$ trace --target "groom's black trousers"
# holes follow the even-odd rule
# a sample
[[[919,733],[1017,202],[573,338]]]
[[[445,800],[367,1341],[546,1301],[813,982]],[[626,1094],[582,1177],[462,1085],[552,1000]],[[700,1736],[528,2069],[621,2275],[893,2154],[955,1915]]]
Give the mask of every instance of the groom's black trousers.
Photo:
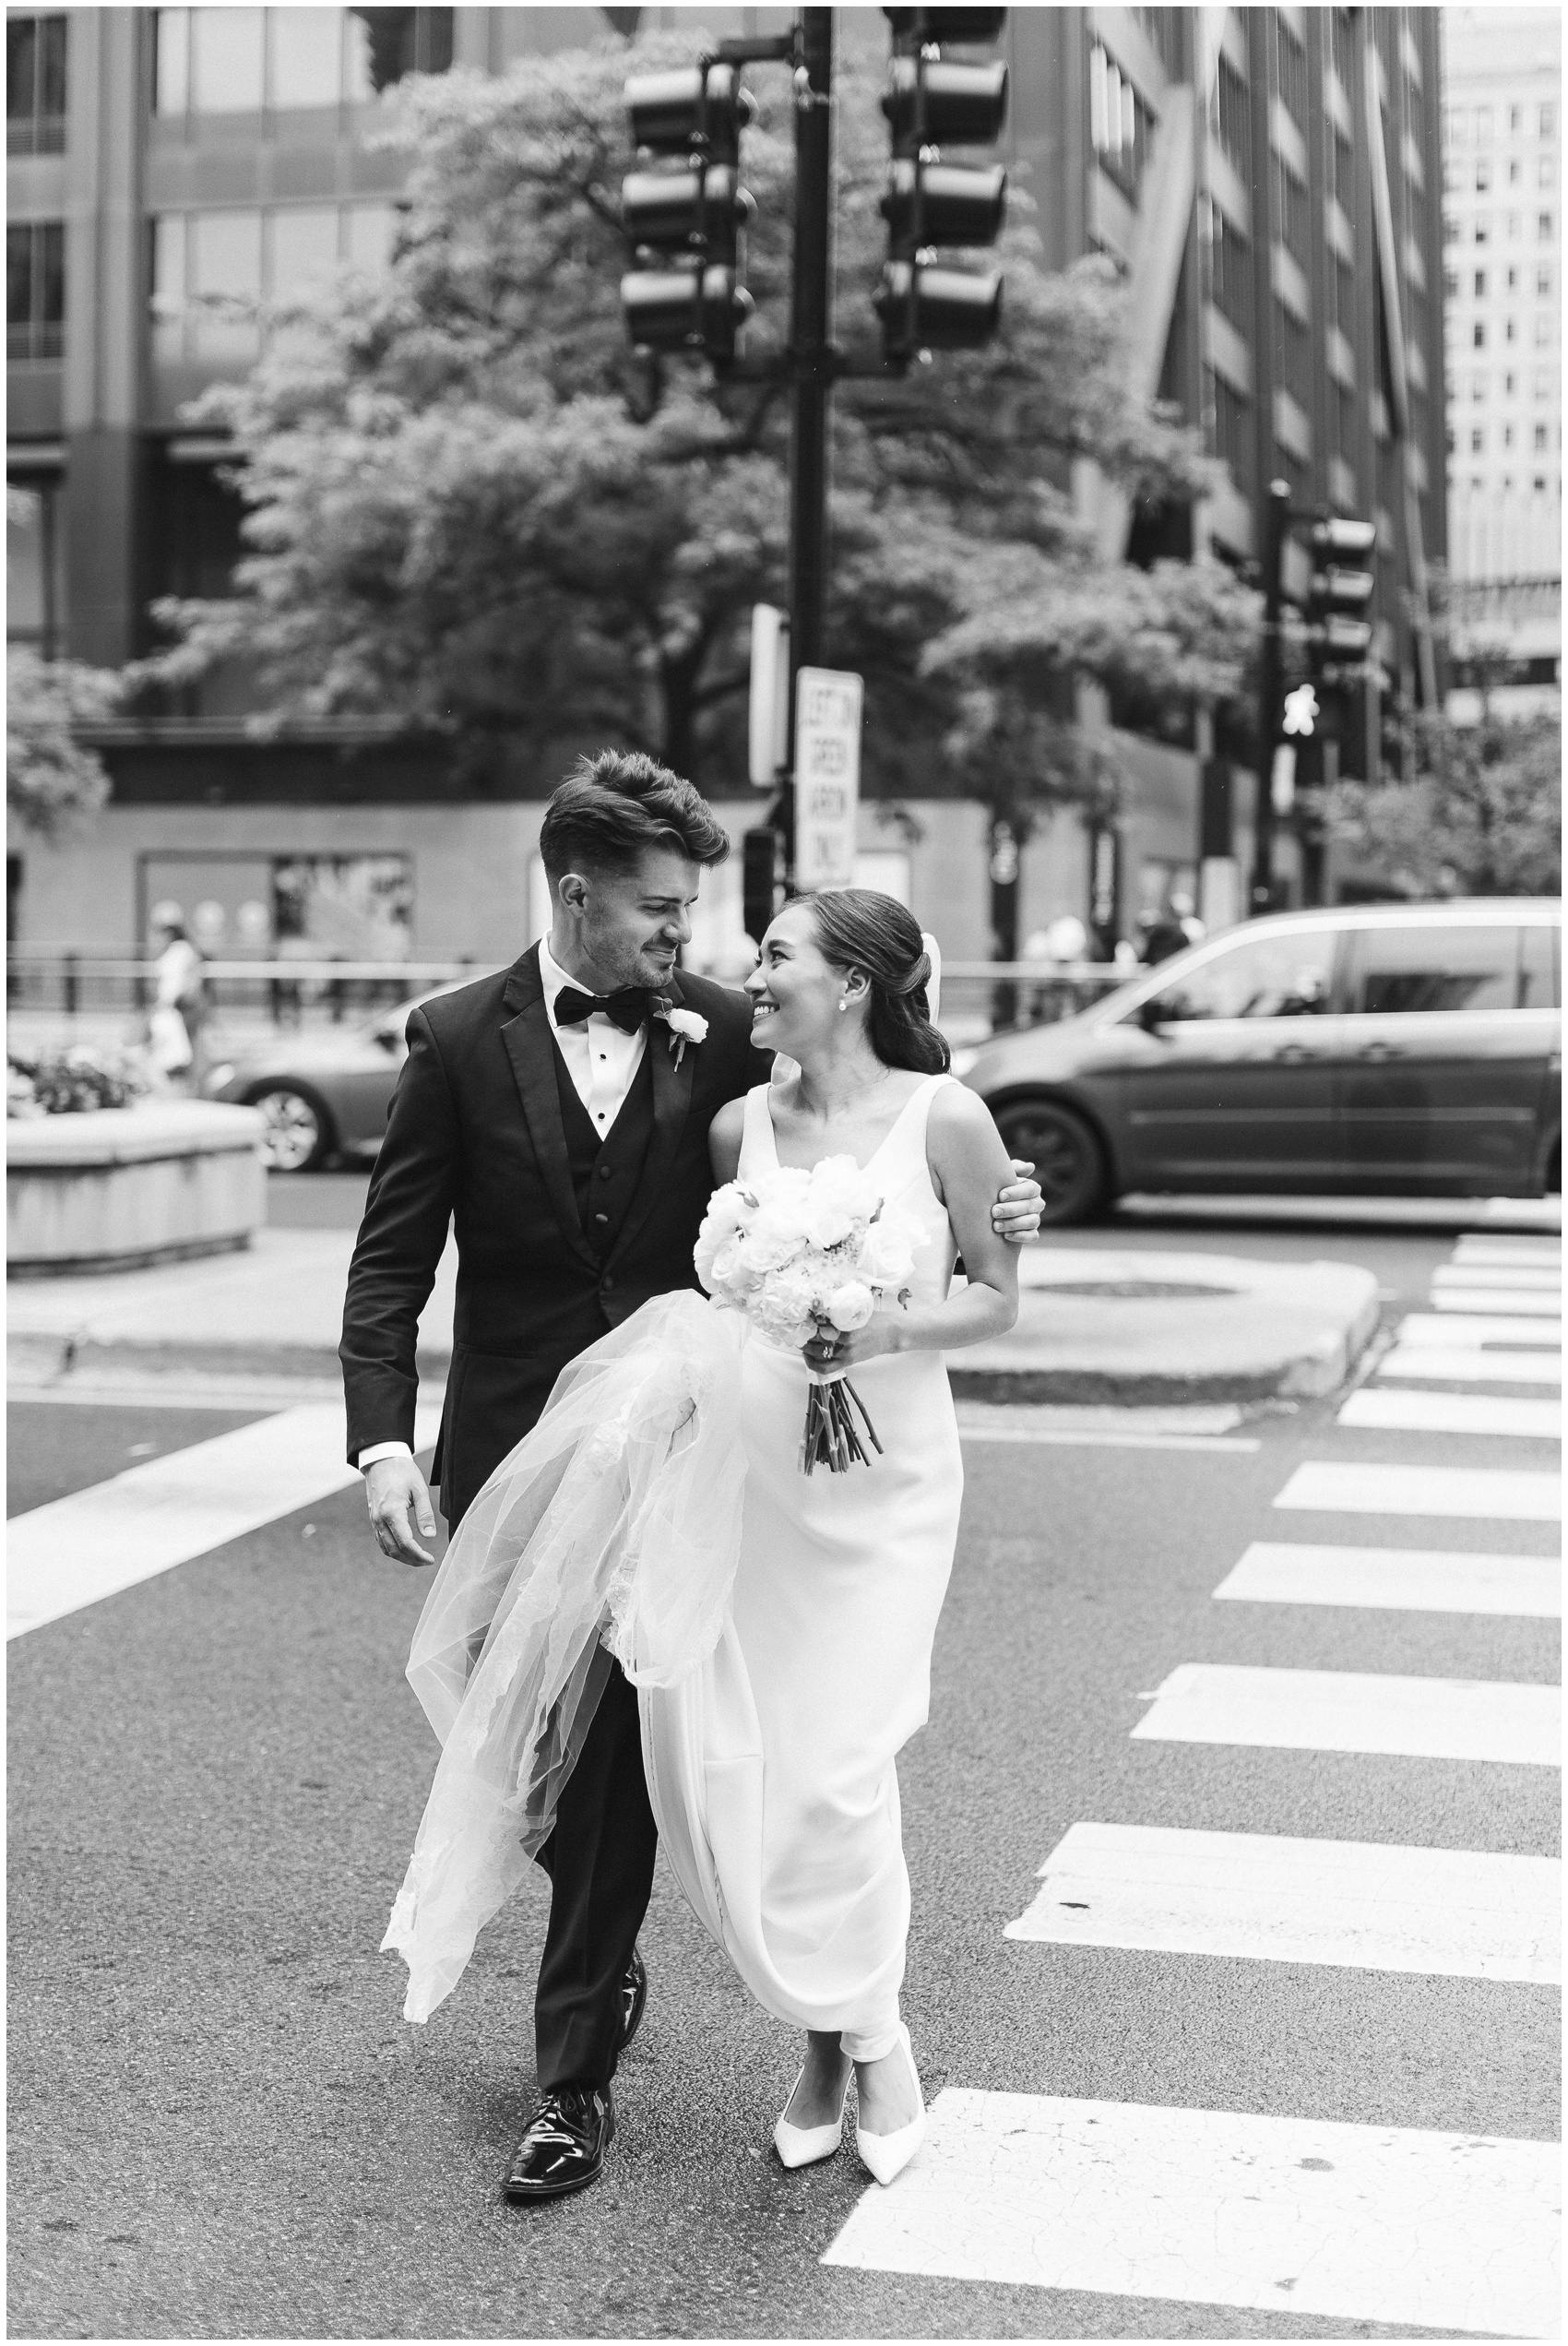
[[[541,2092],[565,2086],[607,2087],[614,2071],[624,2027],[622,1984],[650,1897],[658,1837],[643,1767],[637,1695],[617,1664],[613,1663],[588,1735],[560,1798],[554,1828],[537,1858],[552,1880],[551,1911],[536,1995],[537,2068]]]

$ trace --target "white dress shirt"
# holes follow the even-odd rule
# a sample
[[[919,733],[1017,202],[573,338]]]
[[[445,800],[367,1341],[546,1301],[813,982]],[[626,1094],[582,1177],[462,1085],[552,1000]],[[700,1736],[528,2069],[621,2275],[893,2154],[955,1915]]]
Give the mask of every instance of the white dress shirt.
[[[540,974],[551,1032],[576,1091],[601,1140],[613,1126],[647,1047],[647,1023],[629,1035],[603,1014],[591,1013],[586,1020],[559,1028],[555,1017],[555,1001],[564,986],[576,983],[562,970],[542,940],[539,949]],[[357,1464],[362,1472],[380,1458],[412,1456],[410,1446],[398,1440],[369,1446],[358,1454]]]

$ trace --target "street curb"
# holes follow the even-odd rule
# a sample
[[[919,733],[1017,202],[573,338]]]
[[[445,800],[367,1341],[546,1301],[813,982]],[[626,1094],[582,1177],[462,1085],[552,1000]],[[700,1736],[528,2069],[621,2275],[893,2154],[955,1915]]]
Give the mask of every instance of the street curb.
[[[947,1364],[955,1399],[992,1403],[1146,1407],[1319,1398],[1335,1390],[1349,1375],[1379,1325],[1379,1304],[1373,1291],[1347,1328],[1324,1338],[1313,1352],[1244,1369],[1165,1375],[1133,1366],[1123,1373],[1064,1363],[968,1364],[956,1358]],[[7,1379],[16,1387],[41,1390],[77,1374],[89,1378],[96,1369],[189,1381],[201,1375],[337,1380],[341,1371],[336,1349],[317,1345],[234,1341],[190,1342],[16,1332],[7,1337]],[[422,1348],[417,1361],[422,1380],[441,1386],[450,1365],[449,1352]]]

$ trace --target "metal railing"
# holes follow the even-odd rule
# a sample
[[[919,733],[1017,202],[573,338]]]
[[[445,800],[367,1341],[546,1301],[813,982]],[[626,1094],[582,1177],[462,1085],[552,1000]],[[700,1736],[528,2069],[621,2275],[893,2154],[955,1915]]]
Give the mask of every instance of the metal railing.
[[[359,1023],[421,994],[487,975],[505,964],[477,960],[403,961],[271,959],[249,960],[211,959],[205,965],[209,1015],[227,1023],[282,1027]],[[73,947],[16,946],[7,956],[7,1008],[14,1020],[106,1028],[145,1017],[157,996],[157,965],[152,959]],[[944,1024],[951,1018],[980,1032],[1016,1022],[1041,1023],[1070,1017],[1137,972],[1107,963],[952,961],[943,967]],[[728,973],[719,982],[739,985],[741,978]]]

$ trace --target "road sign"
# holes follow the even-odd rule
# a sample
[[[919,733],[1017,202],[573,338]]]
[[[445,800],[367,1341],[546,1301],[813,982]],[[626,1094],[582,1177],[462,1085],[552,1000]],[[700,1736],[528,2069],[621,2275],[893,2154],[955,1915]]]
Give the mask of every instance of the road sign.
[[[853,885],[857,828],[863,685],[860,674],[804,666],[797,675],[795,751],[796,828],[796,884],[802,890]]]
[[[788,724],[790,677],[790,625],[787,614],[773,606],[758,603],[752,610],[748,770],[750,782],[756,788],[774,788],[788,761]]]

